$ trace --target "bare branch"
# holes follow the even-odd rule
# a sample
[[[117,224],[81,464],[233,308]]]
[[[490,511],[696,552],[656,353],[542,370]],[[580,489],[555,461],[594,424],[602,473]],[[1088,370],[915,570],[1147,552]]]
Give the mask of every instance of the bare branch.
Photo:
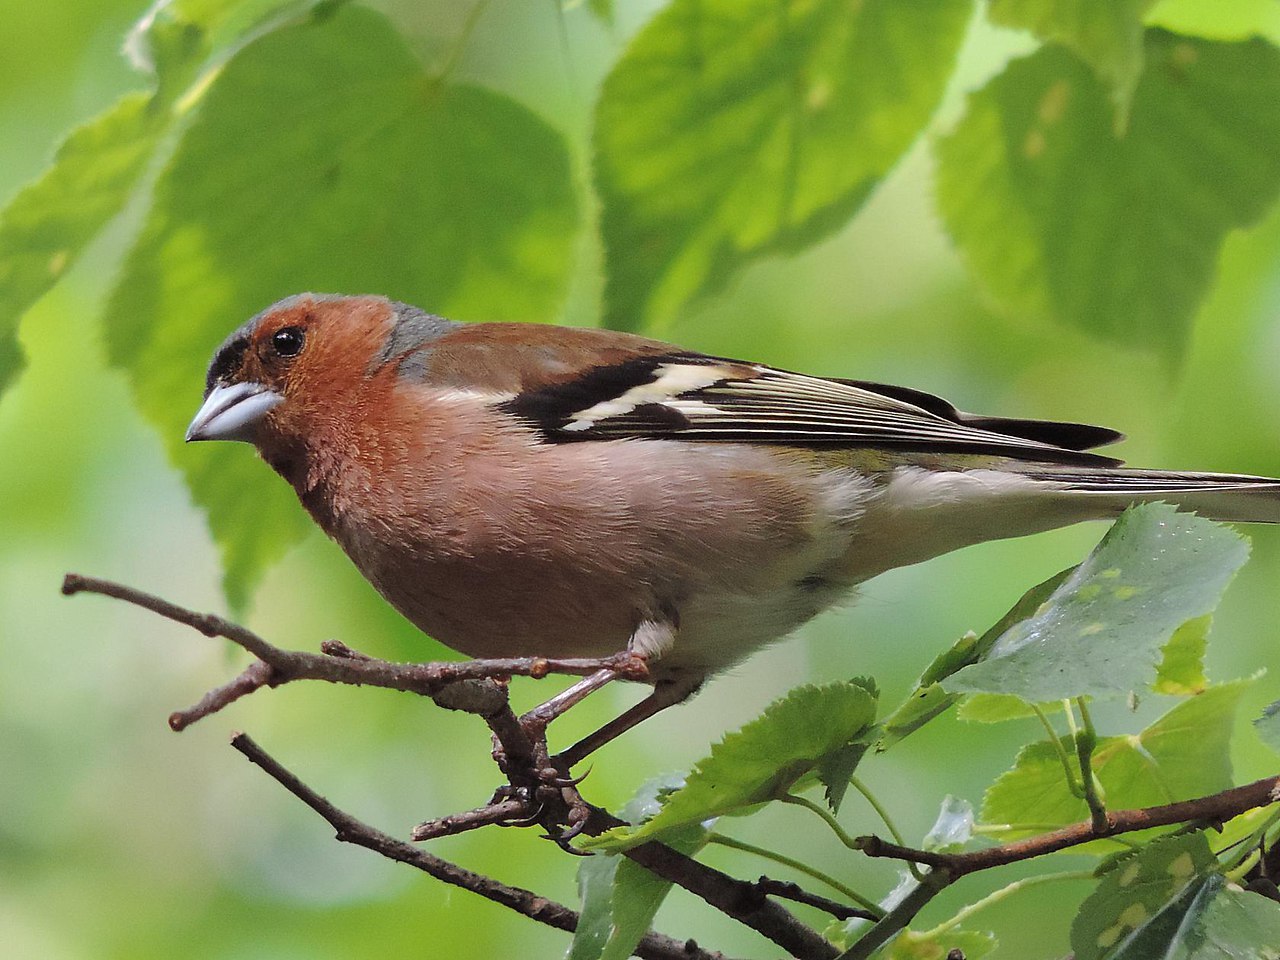
[[[662,877],[697,895],[711,906],[755,930],[784,949],[797,960],[832,960],[838,952],[834,946],[779,905],[769,900],[755,884],[740,881],[657,842],[649,842],[624,851],[624,855]]]
[[[410,838],[414,841],[425,841],[469,831],[488,825],[509,825],[513,821],[529,821],[526,825],[531,825],[538,812],[535,807],[526,801],[518,799],[506,799],[471,810],[420,823],[411,831]]]
[[[327,641],[319,654],[281,649],[241,626],[217,616],[195,612],[126,585],[68,573],[61,588],[66,595],[91,592],[123,600],[209,635],[224,637],[251,653],[259,660],[231,682],[208,693],[196,706],[172,715],[170,724],[178,730],[259,688],[305,679],[389,688],[428,696],[441,706],[481,715],[494,734],[496,761],[515,787],[515,795],[501,793],[488,806],[420,826],[422,835],[435,836],[505,819],[508,812],[527,812],[545,824],[570,823],[570,830],[554,838],[572,853],[567,841],[593,821],[597,832],[621,822],[582,801],[572,780],[562,781],[548,754],[545,739],[535,738],[510,708],[505,682],[491,676],[495,663],[502,671],[539,677],[551,672],[589,675],[601,670],[614,670],[618,676],[638,678],[644,663],[628,653],[602,660],[562,660],[540,659],[421,664],[393,663],[372,658],[337,641]],[[767,937],[799,960],[830,960],[836,948],[754,887],[655,842],[627,851],[629,857]],[[269,757],[247,737],[238,735],[233,745],[333,825],[340,840],[358,844],[507,905],[537,919],[569,930],[578,916],[566,907],[467,871],[373,829],[338,810]],[[695,948],[679,956],[712,956]]]
[[[777,880],[762,875],[754,885],[762,894],[776,896],[817,908],[841,920],[860,918],[874,921],[880,918],[867,910],[848,905],[807,891],[794,882]]]
[[[837,960],[866,960],[907,926],[925,905],[953,881],[945,872],[932,872],[925,875],[921,881],[888,913],[877,921],[867,932],[845,952]]]
[[[248,734],[236,733],[231,740],[232,746],[330,824],[339,841],[361,846],[422,871],[441,881],[470,891],[537,921],[565,931],[575,931],[580,918],[577,912],[559,903],[522,888],[511,886],[465,869],[382,832],[348,814],[317,793],[267,753]],[[724,960],[721,954],[703,950],[692,941],[681,941],[651,931],[641,941],[635,952],[647,960]]]
[[[936,870],[947,871],[953,879],[970,873],[1040,856],[1098,839],[1143,829],[1193,822],[1222,823],[1252,809],[1280,802],[1280,776],[1275,776],[1199,798],[1163,805],[1130,810],[1108,811],[1101,829],[1095,828],[1093,821],[1084,821],[1038,836],[982,850],[948,854],[905,847],[871,836],[857,838],[858,847],[870,857],[885,857],[928,865]]]
[[[212,614],[201,614],[134,588],[114,582],[72,573],[65,575],[62,592],[66,595],[88,592],[119,599],[195,629],[205,635],[230,640],[272,668],[268,676],[246,674],[212,694],[195,707],[177,714],[177,729],[206,716],[260,686],[276,686],[303,678],[344,684],[377,686],[433,697],[449,685],[470,684],[471,697],[461,707],[456,692],[442,706],[481,714],[505,702],[505,692],[494,689],[493,679],[519,675],[541,678],[551,674],[587,676],[606,668],[627,679],[643,679],[644,663],[628,653],[606,658],[557,659],[536,657],[418,663],[394,663],[364,656],[333,640],[326,644],[326,655],[287,650],[277,647],[241,625]]]

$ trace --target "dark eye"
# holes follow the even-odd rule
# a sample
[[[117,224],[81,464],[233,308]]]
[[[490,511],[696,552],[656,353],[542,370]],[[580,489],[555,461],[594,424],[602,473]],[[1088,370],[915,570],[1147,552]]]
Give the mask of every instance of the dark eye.
[[[304,343],[304,332],[300,327],[283,327],[272,335],[271,341],[273,349],[279,356],[287,358],[297,356],[302,350]]]

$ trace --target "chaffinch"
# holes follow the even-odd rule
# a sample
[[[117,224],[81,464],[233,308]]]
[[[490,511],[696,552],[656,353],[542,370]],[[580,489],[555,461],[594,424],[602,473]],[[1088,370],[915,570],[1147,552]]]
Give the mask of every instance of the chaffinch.
[[[389,602],[429,635],[472,657],[602,657],[627,649],[648,661],[656,693],[613,727],[604,738],[693,691],[705,678],[784,636],[874,575],[972,544],[1115,515],[1133,502],[1162,499],[1222,520],[1280,522],[1280,480],[1250,476],[1129,470],[1090,449],[1121,439],[1115,431],[1089,425],[975,416],[925,392],[869,382],[823,378],[698,353],[622,332],[506,323],[460,324],[381,297],[302,294],[276,303],[235,330],[218,349],[208,370],[205,398],[186,439],[247,441],[293,486],[305,508]]]

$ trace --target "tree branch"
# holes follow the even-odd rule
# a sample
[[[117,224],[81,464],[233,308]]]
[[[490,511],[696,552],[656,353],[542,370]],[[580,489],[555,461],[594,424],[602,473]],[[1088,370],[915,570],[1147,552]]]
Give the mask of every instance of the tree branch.
[[[197,613],[123,584],[67,573],[62,588],[64,594],[96,593],[131,603],[210,636],[224,637],[258,658],[233,681],[206,694],[194,707],[173,714],[169,723],[177,731],[259,688],[305,679],[389,688],[427,696],[443,707],[477,714],[488,724],[496,740],[495,758],[515,788],[514,793],[500,792],[488,806],[423,824],[414,835],[436,837],[510,819],[510,814],[527,813],[536,823],[570,822],[570,831],[555,838],[569,851],[567,839],[593,822],[597,831],[622,822],[606,812],[589,806],[578,796],[573,782],[559,780],[557,771],[550,767],[545,740],[535,741],[510,708],[506,684],[493,678],[495,671],[540,677],[549,672],[588,674],[607,668],[629,677],[640,667],[631,653],[601,660],[531,659],[413,664],[393,663],[372,658],[335,641],[325,642],[322,655],[279,648],[242,626],[214,615]],[[661,844],[649,843],[626,852],[627,856],[773,941],[799,960],[830,960],[838,952],[831,944],[751,884],[736,879]],[[332,824],[342,841],[355,843],[492,899],[545,923],[572,930],[578,915],[563,906],[455,866],[365,825],[334,807],[272,759],[242,734],[232,744]],[[701,950],[679,956],[713,956]]]
[[[880,919],[879,915],[858,907],[853,907],[805,890],[794,882],[778,880],[761,875],[754,885],[762,894],[775,896],[810,906],[823,911],[840,920],[859,918],[874,921]]]
[[[339,841],[361,846],[422,871],[441,881],[470,891],[541,923],[570,932],[576,930],[580,917],[576,911],[526,889],[508,885],[465,869],[382,832],[348,814],[317,793],[267,753],[248,734],[236,733],[231,740],[232,746],[330,824]],[[651,932],[644,936],[636,949],[637,955],[648,960],[725,960],[721,954],[704,950],[691,941],[683,941]]]
[[[1252,809],[1280,802],[1280,776],[1273,776],[1200,798],[1133,810],[1107,811],[1100,829],[1091,821],[1084,821],[1038,836],[986,849],[957,853],[942,853],[915,849],[888,842],[876,836],[858,837],[857,844],[867,856],[890,858],[927,865],[937,871],[946,871],[953,880],[966,874],[1044,855],[1094,840],[1143,829],[1191,822],[1222,823]]]

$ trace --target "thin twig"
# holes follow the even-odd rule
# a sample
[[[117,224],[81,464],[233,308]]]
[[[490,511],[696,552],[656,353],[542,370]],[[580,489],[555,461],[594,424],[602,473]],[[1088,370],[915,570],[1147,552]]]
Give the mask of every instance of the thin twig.
[[[1191,822],[1222,823],[1251,809],[1280,802],[1280,776],[1273,776],[1245,785],[1195,799],[1140,809],[1108,811],[1103,830],[1096,829],[1092,821],[1084,821],[1035,837],[985,849],[958,853],[945,853],[907,848],[870,835],[857,838],[858,846],[869,856],[911,861],[949,872],[955,878],[981,870],[1033,858],[1095,840],[1144,829]]]
[[[924,906],[950,884],[954,878],[944,871],[933,871],[926,874],[908,894],[836,960],[866,960],[881,947],[906,928]]]
[[[528,801],[517,799],[506,799],[471,810],[420,823],[411,831],[410,839],[414,841],[424,841],[457,834],[493,824],[506,824],[512,821],[525,820],[535,816],[538,811]]]
[[[623,851],[623,855],[645,867],[655,874],[680,886],[704,900],[713,907],[755,930],[785,950],[796,960],[834,960],[838,952],[833,945],[799,920],[783,907],[769,900],[752,884],[738,880],[682,854],[660,843],[651,842]]]
[[[871,900],[840,881],[802,861],[763,847],[758,846],[723,834],[712,833],[707,836],[708,842],[755,855],[793,869],[810,877],[838,892],[860,906],[875,919],[885,913]]]
[[[361,846],[422,871],[441,881],[468,890],[530,918],[561,930],[575,931],[580,918],[577,912],[559,903],[522,888],[507,885],[486,876],[474,873],[382,832],[348,814],[317,793],[267,753],[248,734],[236,733],[231,740],[232,746],[331,825],[339,841]],[[722,955],[701,949],[691,941],[682,941],[652,932],[645,935],[636,949],[637,955],[656,960],[723,960]]]
[[[640,667],[630,653],[610,658],[505,658],[427,663],[394,663],[360,655],[334,640],[325,643],[326,655],[288,650],[275,646],[247,628],[213,614],[198,613],[142,591],[118,583],[72,573],[65,576],[61,592],[68,595],[86,592],[108,596],[144,608],[210,636],[228,639],[273,668],[268,679],[257,684],[275,686],[298,679],[312,679],[345,684],[378,686],[432,697],[446,686],[468,681],[482,681],[472,688],[478,699],[464,706],[448,703],[447,708],[482,713],[487,703],[505,700],[505,694],[491,689],[493,678],[517,675],[540,678],[553,674],[586,676],[605,668],[616,668],[630,680]],[[202,718],[192,709],[187,723]]]
[[[763,895],[776,896],[813,907],[829,914],[837,919],[844,920],[856,918],[874,921],[879,919],[882,915],[860,908],[856,908],[807,891],[794,882],[778,880],[761,875],[754,885]]]

